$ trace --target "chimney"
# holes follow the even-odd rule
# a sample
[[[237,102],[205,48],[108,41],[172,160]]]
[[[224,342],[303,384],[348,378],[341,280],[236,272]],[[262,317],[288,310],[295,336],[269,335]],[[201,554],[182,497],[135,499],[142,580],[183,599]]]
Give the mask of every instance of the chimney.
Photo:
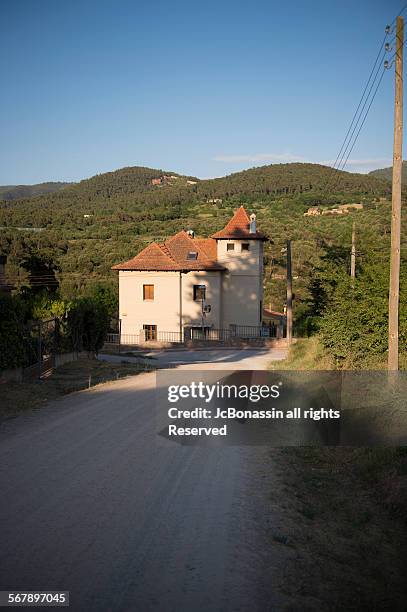
[[[250,216],[250,226],[249,233],[251,234],[255,234],[256,232],[256,216],[253,212]]]
[[[194,230],[190,229],[186,231],[188,232],[187,233],[189,237],[193,239],[195,237],[195,233]]]

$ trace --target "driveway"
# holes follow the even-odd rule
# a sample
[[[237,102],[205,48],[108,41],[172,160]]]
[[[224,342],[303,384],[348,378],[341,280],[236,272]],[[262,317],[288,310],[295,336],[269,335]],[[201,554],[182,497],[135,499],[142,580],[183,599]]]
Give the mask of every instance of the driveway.
[[[163,367],[180,367],[184,369],[205,370],[209,369],[214,370],[262,370],[267,369],[270,362],[284,359],[287,351],[285,348],[235,348],[233,349],[184,349],[156,350],[143,352],[143,354],[155,360],[151,362]],[[120,362],[124,359],[132,362],[132,357],[127,356],[109,355],[101,354],[99,357],[104,360]]]
[[[280,608],[274,597],[269,568],[277,561],[270,553],[270,463],[266,450],[257,448],[205,448],[163,444],[156,433],[155,412],[155,373],[146,373],[69,396],[30,414],[5,422],[0,429],[0,516],[1,534],[0,557],[0,590],[70,590],[71,611],[199,612],[275,610]],[[199,352],[199,357],[229,368],[237,363],[262,363],[268,356],[250,351],[223,351]],[[163,352],[159,359],[190,361],[191,355]]]

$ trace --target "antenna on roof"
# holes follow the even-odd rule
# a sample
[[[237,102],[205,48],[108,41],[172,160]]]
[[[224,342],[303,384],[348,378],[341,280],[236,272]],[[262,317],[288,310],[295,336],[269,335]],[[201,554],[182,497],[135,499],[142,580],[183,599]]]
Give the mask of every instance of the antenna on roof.
[[[194,238],[195,234],[194,230],[190,229],[186,231],[188,232],[187,233],[190,238]]]

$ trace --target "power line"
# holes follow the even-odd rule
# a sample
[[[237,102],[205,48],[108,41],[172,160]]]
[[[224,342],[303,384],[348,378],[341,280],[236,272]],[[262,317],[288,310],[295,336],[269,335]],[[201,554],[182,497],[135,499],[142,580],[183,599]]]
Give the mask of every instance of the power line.
[[[354,126],[345,150],[343,152],[336,170],[336,174],[333,178],[335,187],[339,176],[339,172],[343,171],[350,156],[350,154],[354,147],[356,141],[365,122],[366,118],[381,82],[384,73],[384,69],[371,99],[368,107],[361,124],[359,123],[361,120],[365,109],[377,80],[380,70],[380,64],[376,71],[375,76],[372,82],[367,96],[360,111],[357,121]],[[382,57],[383,60],[385,54]],[[355,139],[353,139],[356,133]]]
[[[352,129],[356,118],[358,114],[371,80],[373,74],[376,69],[377,64],[383,48],[388,35],[387,30],[381,44],[377,55],[368,79],[365,86],[358,104],[353,116],[344,140],[342,144],[338,154],[333,165],[334,169],[340,158],[342,159],[341,155],[346,151],[345,145],[347,142],[350,133]],[[326,190],[329,187],[330,178],[326,188]],[[363,107],[361,112],[363,112]],[[357,124],[356,122],[355,128]]]
[[[401,16],[401,15],[407,8],[407,2],[398,13],[393,20],[390,25],[390,27],[391,27],[396,23],[397,17]]]
[[[407,4],[405,4],[390,24],[385,28],[385,35],[381,44],[371,71],[352,119],[341,147],[333,165],[334,172],[332,176],[328,178],[324,192],[326,193],[329,189],[336,187],[339,177],[339,173],[345,168],[351,152],[355,145],[361,130],[364,124],[383,77],[383,72],[380,78],[368,107],[368,111],[364,116],[360,125],[359,124],[376,82],[380,69],[380,64],[377,66],[379,59],[382,61],[396,39],[395,36],[390,43],[385,44],[388,36],[393,33],[392,27],[396,21],[398,16],[407,9]],[[386,66],[386,68],[395,56],[395,52]],[[355,132],[356,136],[352,142]],[[372,79],[373,73],[375,78]]]
[[[386,68],[383,68],[381,75],[377,83],[375,90],[368,106],[365,114],[357,132],[353,140],[353,143],[350,139],[349,144],[351,144],[346,157],[342,165],[337,169],[338,175],[335,180],[334,184],[332,185],[332,189],[336,188],[339,182],[340,178],[339,172],[344,170],[345,167],[354,148],[365,123],[371,108],[380,86],[384,75],[386,71]]]

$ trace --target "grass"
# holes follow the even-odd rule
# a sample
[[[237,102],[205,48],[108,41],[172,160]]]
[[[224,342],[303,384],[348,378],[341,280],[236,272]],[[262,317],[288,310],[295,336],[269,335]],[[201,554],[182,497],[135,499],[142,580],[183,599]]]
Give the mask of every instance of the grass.
[[[119,363],[111,363],[90,359],[81,359],[74,362],[68,363],[58,368],[46,379],[20,383],[7,383],[1,385],[2,400],[0,406],[0,420],[12,417],[31,409],[40,407],[51,401],[70,393],[88,388],[98,384],[138,374],[146,369],[137,364],[125,362]]]
[[[405,570],[407,563],[407,542],[406,523],[407,501],[407,449],[393,448],[372,449],[366,448],[315,448],[301,447],[272,450],[271,456],[283,483],[285,501],[290,500],[282,525],[277,525],[271,540],[296,551],[294,555],[287,553],[288,561],[282,566],[277,566],[274,580],[281,585],[286,598],[291,605],[287,610],[404,610],[407,593]]]
[[[286,610],[406,610],[407,590],[404,571],[407,564],[407,449],[403,447],[348,448],[344,447],[289,447],[270,451],[273,465],[277,465],[284,493],[285,513],[281,525],[276,525],[270,542],[286,551],[286,563],[276,565],[274,580],[287,600]],[[299,370],[320,370],[335,369],[335,364],[329,357],[317,337],[296,340],[290,349],[286,360],[273,364],[273,369]],[[384,369],[383,359],[370,360],[375,369]],[[401,356],[401,364],[405,363],[405,356]],[[376,401],[382,402],[379,393]]]
[[[338,369],[333,358],[323,346],[318,336],[314,336],[307,338],[299,338],[291,345],[286,360],[271,363],[271,369],[284,370],[329,370]],[[370,356],[366,356],[362,362],[358,363],[358,369],[369,370],[383,370],[387,368],[387,359],[386,355],[374,355]],[[400,370],[407,370],[407,352],[401,352],[399,358],[399,366]],[[354,365],[350,365],[345,362],[341,365],[341,369],[354,369]]]
[[[286,359],[278,362],[272,362],[271,369],[282,370],[330,370],[335,369],[334,363],[323,347],[318,337],[314,337],[297,339],[291,346]]]

